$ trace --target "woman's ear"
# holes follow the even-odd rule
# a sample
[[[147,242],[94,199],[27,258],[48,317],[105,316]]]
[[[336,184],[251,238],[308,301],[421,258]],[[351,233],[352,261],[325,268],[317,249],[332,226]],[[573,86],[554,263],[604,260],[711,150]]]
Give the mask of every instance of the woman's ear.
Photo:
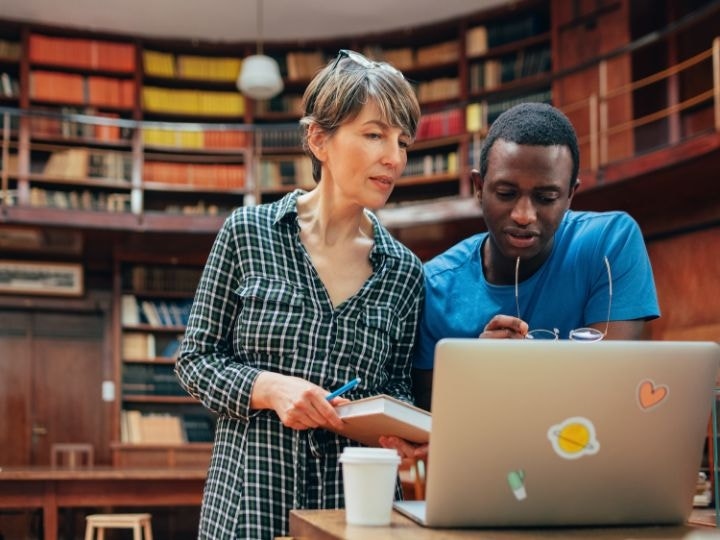
[[[308,126],[307,139],[308,148],[319,161],[324,162],[325,160],[325,145],[327,138],[326,134],[316,123],[312,123]]]

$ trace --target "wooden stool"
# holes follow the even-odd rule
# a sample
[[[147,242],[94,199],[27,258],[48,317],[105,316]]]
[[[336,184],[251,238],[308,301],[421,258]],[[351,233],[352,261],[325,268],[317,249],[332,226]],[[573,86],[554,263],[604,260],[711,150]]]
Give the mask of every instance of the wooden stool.
[[[97,530],[97,540],[104,540],[105,529],[133,529],[133,540],[143,540],[143,531],[144,533],[144,540],[152,540],[151,519],[151,514],[147,513],[142,513],[138,514],[94,514],[86,516],[86,525],[85,540],[93,540],[95,535],[95,530]]]

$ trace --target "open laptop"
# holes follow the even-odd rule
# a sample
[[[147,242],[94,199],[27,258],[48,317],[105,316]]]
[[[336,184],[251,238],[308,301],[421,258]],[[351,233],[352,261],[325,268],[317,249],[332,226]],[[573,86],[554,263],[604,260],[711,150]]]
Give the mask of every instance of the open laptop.
[[[598,342],[444,339],[436,346],[432,401],[432,421],[425,501],[396,502],[395,509],[428,527],[504,527],[671,524],[684,523],[690,512],[710,416],[714,382],[720,359],[720,345],[710,342],[610,341]]]

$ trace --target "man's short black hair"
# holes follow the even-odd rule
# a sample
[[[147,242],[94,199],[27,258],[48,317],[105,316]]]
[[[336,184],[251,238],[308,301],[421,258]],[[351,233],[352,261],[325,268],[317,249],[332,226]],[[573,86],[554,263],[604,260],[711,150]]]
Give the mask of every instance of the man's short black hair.
[[[489,151],[497,139],[524,145],[549,146],[558,145],[567,147],[571,154],[573,162],[572,175],[570,179],[570,188],[577,182],[579,170],[579,151],[576,133],[569,119],[558,109],[548,104],[542,103],[522,103],[511,108],[500,115],[492,124],[483,145],[480,156],[480,174],[483,179],[487,172]]]

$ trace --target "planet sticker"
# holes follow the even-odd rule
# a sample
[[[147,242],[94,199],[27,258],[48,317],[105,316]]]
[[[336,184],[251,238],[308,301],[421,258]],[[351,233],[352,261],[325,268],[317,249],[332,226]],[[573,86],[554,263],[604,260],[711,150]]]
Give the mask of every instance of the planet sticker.
[[[597,454],[600,446],[597,440],[594,425],[588,419],[581,417],[571,417],[558,424],[551,426],[548,431],[547,435],[556,453],[561,457],[565,459],[577,459],[585,455]]]

